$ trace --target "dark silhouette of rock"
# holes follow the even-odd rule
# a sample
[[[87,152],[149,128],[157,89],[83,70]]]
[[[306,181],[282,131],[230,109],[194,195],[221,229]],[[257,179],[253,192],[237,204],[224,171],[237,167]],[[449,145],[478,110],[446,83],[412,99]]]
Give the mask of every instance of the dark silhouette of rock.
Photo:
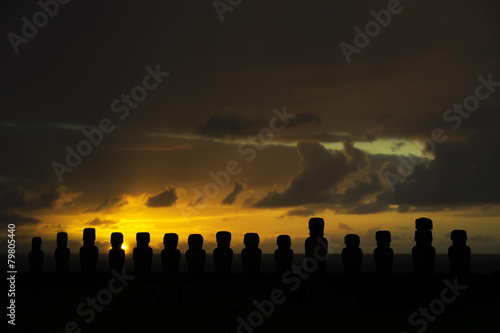
[[[44,259],[44,253],[41,249],[42,238],[38,237],[33,237],[32,240],[32,249],[29,253],[29,271],[32,272],[42,272],[43,263]]]
[[[258,247],[260,240],[260,236],[256,233],[246,233],[244,236],[244,243],[245,247],[241,253],[241,257],[243,269],[243,274],[256,274],[260,273],[260,267],[262,255],[262,251]]]
[[[377,247],[374,251],[374,256],[376,268],[376,273],[392,273],[394,256],[393,250],[390,247],[391,237],[391,233],[388,231],[377,231],[376,234]]]
[[[326,261],[328,254],[328,242],[324,235],[324,226],[325,224],[323,218],[318,217],[314,217],[309,220],[309,233],[310,237],[307,238],[305,242],[305,249],[306,257],[315,259],[318,264],[317,273],[323,274],[326,273]]]
[[[412,250],[412,257],[414,268],[414,273],[434,273],[435,255],[435,250],[432,246],[432,239],[433,241],[432,232],[433,225],[432,220],[426,218],[418,218],[415,222],[416,227],[415,236],[416,246]]]
[[[179,249],[177,249],[178,241],[178,235],[175,233],[165,233],[163,240],[164,248],[161,252],[162,268],[164,273],[171,274],[176,274],[179,272],[180,258],[181,254]]]
[[[65,232],[59,232],[57,235],[57,247],[55,251],[56,272],[63,273],[68,272],[69,270],[70,251],[67,246],[68,238],[68,234]]]
[[[344,239],[346,246],[342,252],[342,260],[344,268],[344,273],[360,273],[361,269],[362,259],[363,255],[362,251],[359,247],[360,243],[360,237],[355,234],[347,234]]]
[[[231,233],[226,231],[219,231],[216,235],[217,247],[213,252],[213,257],[215,269],[216,273],[231,273],[232,262],[233,258],[233,251],[230,247],[231,237]]]
[[[79,255],[81,268],[82,272],[95,272],[99,253],[98,248],[94,245],[95,241],[95,228],[85,228],[83,232],[83,245],[80,249]]]
[[[120,273],[124,268],[125,256],[125,251],[121,248],[123,243],[123,233],[116,232],[111,234],[111,240],[110,240],[112,248],[109,251],[109,264],[110,270],[115,270]]]
[[[149,247],[150,238],[150,234],[147,232],[140,232],[136,234],[137,247],[134,248],[133,253],[134,269],[136,274],[146,274],[151,273],[151,267],[152,263],[153,251],[151,247]]]
[[[204,240],[202,234],[191,234],[188,238],[188,244],[189,248],[186,252],[186,260],[188,271],[188,273],[195,274],[200,274],[204,273],[205,268],[206,256],[206,252],[202,249]]]
[[[471,250],[469,246],[466,245],[467,239],[467,234],[465,230],[453,230],[451,234],[452,245],[448,248],[448,256],[450,264],[450,274],[466,274],[470,273]]]
[[[293,263],[293,259],[294,253],[291,249],[291,239],[289,235],[279,235],[277,238],[277,243],[278,249],[274,251],[274,256],[276,269],[276,273],[280,276],[287,270],[290,269]]]

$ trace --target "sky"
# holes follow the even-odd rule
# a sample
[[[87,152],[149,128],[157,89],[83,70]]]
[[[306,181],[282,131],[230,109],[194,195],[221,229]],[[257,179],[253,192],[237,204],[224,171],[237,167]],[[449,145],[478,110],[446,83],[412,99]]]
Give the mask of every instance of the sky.
[[[150,232],[153,251],[161,251],[163,234],[177,232],[184,252],[188,234],[202,233],[207,251],[213,251],[216,231],[225,230],[232,232],[232,249],[241,250],[245,232],[259,232],[263,252],[273,253],[277,235],[290,234],[294,251],[302,253],[309,218],[319,216],[325,219],[325,236],[338,254],[342,250],[344,234],[360,234],[362,248],[367,254],[374,250],[376,230],[390,230],[395,253],[411,253],[416,218],[427,217],[434,221],[433,244],[438,253],[446,253],[453,229],[466,229],[473,253],[500,254],[500,186],[499,163],[500,80],[499,7],[498,1],[366,1],[286,0],[218,1],[154,1],[142,3],[82,1],[46,6],[51,15],[39,14],[43,7],[33,0],[1,3],[2,34],[0,92],[2,101],[0,127],[3,161],[0,165],[0,236],[5,243],[8,224],[15,223],[18,252],[30,251],[32,236],[42,236],[44,252],[54,252],[56,232],[69,232],[69,247],[74,254],[82,244],[82,228],[96,228],[98,248],[107,253],[111,232],[123,232],[127,249],[134,248],[136,232]]]

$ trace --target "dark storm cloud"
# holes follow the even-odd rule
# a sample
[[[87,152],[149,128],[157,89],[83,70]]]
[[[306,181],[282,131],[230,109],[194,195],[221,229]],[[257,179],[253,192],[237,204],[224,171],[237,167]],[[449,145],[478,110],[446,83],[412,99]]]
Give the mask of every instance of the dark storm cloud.
[[[361,168],[365,167],[368,162],[363,152],[352,145],[352,143],[345,143],[343,151],[336,150],[330,152],[322,145],[315,143],[299,143],[297,146],[299,154],[301,158],[300,164],[302,168],[300,174],[291,180],[288,186],[285,190],[280,192],[274,191],[269,192],[266,196],[254,204],[255,207],[281,207],[302,205],[316,203],[326,203],[331,201],[331,193],[332,187],[340,183],[345,177]]]
[[[295,216],[306,217],[315,215],[315,210],[311,209],[299,209],[295,210],[292,210],[288,211],[286,215],[289,216]]]
[[[90,209],[85,211],[85,213],[90,212],[98,212],[104,209],[106,209],[114,207],[121,207],[127,204],[128,202],[125,197],[126,196],[120,195],[119,196],[115,196],[106,198],[103,203],[94,209]]]
[[[176,201],[178,197],[177,196],[174,187],[169,187],[162,192],[156,195],[151,196],[147,199],[146,204],[146,206],[151,207],[169,207],[173,205]]]
[[[236,198],[241,191],[243,191],[244,187],[244,185],[242,182],[238,181],[237,181],[234,183],[233,190],[223,199],[222,204],[227,205],[231,205],[235,202]]]
[[[91,221],[87,221],[86,224],[91,226],[98,227],[96,226],[103,227],[108,227],[112,225],[116,225],[119,221],[118,220],[104,219],[103,219],[96,218]]]
[[[24,210],[47,209],[55,208],[57,202],[65,196],[65,189],[62,185],[48,184],[43,184],[36,188],[27,188],[20,186],[4,190],[0,194],[0,208],[5,209]]]
[[[7,228],[8,224],[15,224],[16,226],[17,227],[25,225],[35,225],[40,223],[41,221],[39,219],[32,217],[26,216],[22,216],[17,214],[11,213],[13,214],[8,214],[0,213],[0,224],[5,231]]]
[[[241,115],[233,114],[224,114],[216,113],[200,125],[196,131],[200,134],[209,137],[225,138],[228,137],[246,137],[257,134],[261,129],[269,127],[270,119],[269,117],[263,117],[253,118]],[[291,119],[287,127],[295,127],[311,123],[321,124],[321,118],[311,113],[298,113],[295,118]]]

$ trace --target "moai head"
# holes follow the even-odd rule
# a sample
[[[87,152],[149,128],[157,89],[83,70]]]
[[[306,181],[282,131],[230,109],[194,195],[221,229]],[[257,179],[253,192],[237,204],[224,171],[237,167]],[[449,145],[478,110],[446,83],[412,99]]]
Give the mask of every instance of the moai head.
[[[323,218],[318,217],[314,217],[309,220],[309,226],[310,236],[313,237],[323,237],[324,235],[324,226],[325,224]]]
[[[65,232],[60,232],[58,233],[57,234],[57,247],[60,248],[66,248],[67,246],[68,238],[68,234]]]
[[[415,220],[415,226],[417,230],[425,230],[429,231],[432,230],[433,226],[433,223],[431,219],[426,218],[422,217]]]
[[[231,233],[226,231],[218,231],[216,235],[217,246],[220,248],[228,248],[230,247],[231,237]]]
[[[147,232],[140,232],[136,234],[136,237],[137,247],[147,247],[149,246],[150,238],[150,234]]]
[[[260,238],[258,234],[256,233],[246,233],[244,236],[244,243],[245,247],[250,249],[254,249],[258,248],[258,245],[260,241]]]
[[[391,238],[391,234],[390,231],[378,231],[376,232],[376,236],[377,246],[380,247],[390,247]]]
[[[291,245],[291,239],[289,235],[279,235],[277,238],[277,244],[279,249],[290,249]]]
[[[203,242],[203,236],[200,234],[190,234],[188,237],[188,241],[189,249],[192,250],[202,250]]]
[[[359,248],[360,241],[360,237],[358,235],[354,234],[347,234],[344,239],[346,246],[346,248]]]
[[[40,237],[33,237],[32,240],[32,249],[33,251],[37,251],[41,250],[41,246],[42,240]]]
[[[467,241],[467,234],[465,230],[453,230],[451,233],[451,238],[453,245],[465,246]]]
[[[164,235],[163,242],[165,249],[174,250],[177,248],[178,242],[178,235],[175,233],[167,233]]]
[[[113,249],[120,249],[123,243],[123,234],[118,232],[116,232],[111,234],[111,245]]]
[[[93,228],[85,228],[83,231],[83,240],[84,246],[93,246],[95,241],[95,229]]]
[[[432,236],[432,232],[428,230],[416,230],[415,232],[415,236],[414,240],[415,240],[417,246],[431,246],[432,244],[433,237]]]

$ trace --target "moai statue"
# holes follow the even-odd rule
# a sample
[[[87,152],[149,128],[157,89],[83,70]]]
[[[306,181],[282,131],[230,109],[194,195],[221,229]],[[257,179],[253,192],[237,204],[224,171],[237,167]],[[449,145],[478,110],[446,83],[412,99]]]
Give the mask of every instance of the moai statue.
[[[67,246],[68,238],[68,234],[65,232],[58,232],[57,235],[57,247],[55,251],[56,272],[62,273],[70,271],[69,270],[70,251]]]
[[[215,269],[216,273],[231,273],[231,269],[233,256],[233,251],[230,247],[231,237],[231,233],[226,231],[219,231],[216,235],[217,247],[213,252],[213,257]]]
[[[344,273],[360,273],[361,269],[362,260],[363,254],[362,250],[359,248],[360,241],[360,237],[355,234],[347,234],[344,239],[346,247],[342,251],[342,260],[344,268]]]
[[[149,247],[150,238],[150,234],[147,232],[138,232],[136,236],[137,247],[134,248],[133,253],[134,269],[136,274],[140,274],[151,273],[151,267],[152,263],[153,251],[151,247]]]
[[[452,245],[448,248],[448,256],[450,264],[450,274],[466,274],[470,273],[471,250],[469,246],[466,245],[467,239],[467,234],[465,230],[453,230],[451,234]]]
[[[324,235],[324,226],[325,224],[323,218],[314,217],[309,220],[309,231],[310,237],[307,238],[305,242],[305,249],[306,257],[311,258],[317,261],[318,265],[317,272],[322,274],[326,273],[326,261],[328,254],[328,242]]]
[[[33,237],[32,240],[32,249],[29,253],[29,271],[32,272],[42,272],[42,268],[44,259],[44,253],[41,249],[42,238],[38,237]]]
[[[391,233],[388,231],[377,231],[376,234],[377,247],[374,251],[374,256],[376,268],[376,273],[392,273],[394,255],[393,251],[390,247],[391,237]]]
[[[162,267],[164,273],[175,274],[179,272],[180,258],[181,254],[179,249],[177,249],[178,241],[178,235],[175,233],[166,233],[163,239],[163,243],[165,248],[161,251],[161,255]]]
[[[110,270],[115,270],[121,273],[124,267],[125,257],[125,251],[121,248],[123,243],[123,233],[116,232],[111,234],[111,240],[110,240],[112,248],[109,251],[109,264]]]
[[[202,249],[204,240],[202,234],[192,234],[188,236],[188,244],[189,248],[186,252],[186,261],[187,265],[188,273],[196,274],[200,274],[204,273],[205,268],[206,256],[206,252]]]
[[[294,253],[291,249],[291,239],[289,235],[279,235],[277,238],[277,243],[278,249],[274,251],[274,256],[276,269],[276,273],[281,277],[286,270],[290,269],[293,263],[293,259]]]
[[[94,245],[95,239],[95,228],[85,228],[83,232],[83,245],[80,249],[79,255],[82,272],[95,272],[99,253],[98,248]]]
[[[415,236],[416,246],[412,250],[412,257],[414,268],[414,273],[434,273],[435,255],[435,250],[432,246],[432,231],[433,224],[431,219],[425,218],[419,218],[415,220],[416,226]]]
[[[262,255],[262,251],[258,247],[260,240],[258,233],[246,233],[244,236],[244,243],[245,247],[241,253],[241,257],[243,269],[243,274],[256,274],[260,273],[260,267]]]

